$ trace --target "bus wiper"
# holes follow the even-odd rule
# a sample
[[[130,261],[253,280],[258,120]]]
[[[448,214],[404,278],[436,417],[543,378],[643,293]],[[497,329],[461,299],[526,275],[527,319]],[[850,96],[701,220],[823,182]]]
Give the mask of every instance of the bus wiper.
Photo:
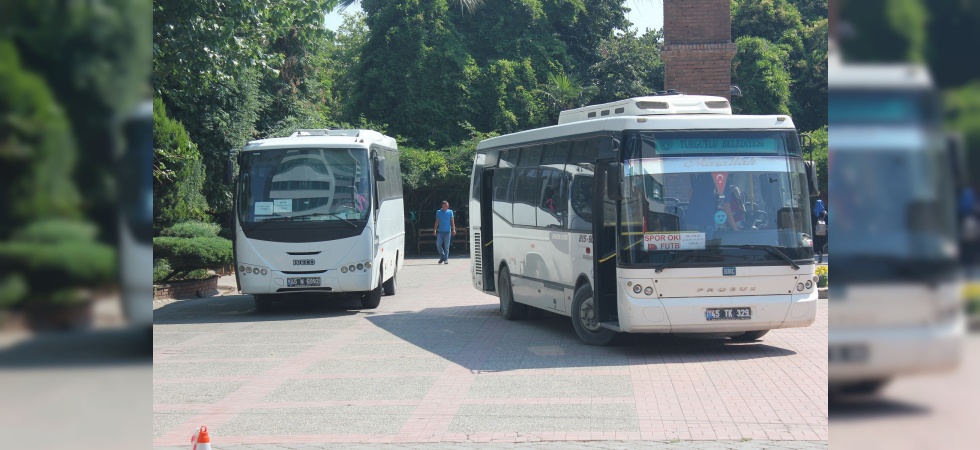
[[[327,216],[331,216],[341,220],[350,225],[354,228],[357,228],[357,225],[336,213],[330,212],[326,213],[317,212],[295,216],[293,217],[304,217]]]
[[[728,248],[751,249],[761,249],[772,255],[779,257],[785,261],[795,270],[799,270],[800,267],[790,258],[776,247],[771,245],[761,244],[744,244],[740,245],[719,245],[718,248]]]
[[[288,216],[276,213],[271,214],[277,217],[267,218],[255,223],[275,222],[280,221],[291,221],[294,216]]]
[[[695,256],[720,256],[716,253],[702,250],[698,251],[697,250],[693,250],[686,253],[676,257],[672,260],[662,264],[654,269],[656,273],[661,273],[664,269],[672,267],[680,263],[688,260]]]

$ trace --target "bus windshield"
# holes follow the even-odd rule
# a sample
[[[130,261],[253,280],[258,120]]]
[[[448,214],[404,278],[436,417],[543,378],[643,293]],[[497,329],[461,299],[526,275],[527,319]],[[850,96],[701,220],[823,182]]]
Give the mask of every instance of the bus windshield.
[[[621,263],[662,265],[683,257],[684,265],[743,264],[786,264],[785,259],[800,260],[812,259],[811,217],[804,162],[798,155],[798,142],[793,132],[747,132],[741,137],[738,132],[727,131],[722,133],[708,132],[672,133],[664,140],[643,134],[628,151],[624,166],[624,196],[619,209]],[[678,146],[690,147],[690,151],[679,151]]]
[[[926,276],[931,272],[948,273],[956,262],[957,248],[954,203],[947,161],[939,151],[888,150],[877,148],[846,149],[841,147],[835,151],[835,173],[829,188],[847,194],[834,197],[834,217],[833,224],[835,251],[841,265],[849,268],[841,271],[842,280],[853,276],[860,280],[885,280],[908,279],[908,272]]]
[[[302,148],[298,149],[276,149],[245,152],[241,157],[241,177],[238,212],[240,221],[243,226],[271,223],[315,221],[340,227],[363,226],[368,218],[371,202],[368,155],[366,149],[356,148]]]

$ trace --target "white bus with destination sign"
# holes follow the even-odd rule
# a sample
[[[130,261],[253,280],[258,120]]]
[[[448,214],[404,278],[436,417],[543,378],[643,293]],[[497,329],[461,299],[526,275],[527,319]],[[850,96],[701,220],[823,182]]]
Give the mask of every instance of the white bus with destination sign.
[[[240,292],[254,295],[256,309],[265,310],[288,293],[327,298],[340,294],[357,294],[364,308],[377,308],[382,296],[395,294],[396,277],[404,256],[404,211],[397,145],[394,139],[371,130],[298,130],[289,137],[251,141],[237,155],[241,174],[234,179],[236,277]]]
[[[487,139],[479,144],[472,176],[470,208],[472,275],[475,288],[499,297],[502,316],[518,320],[533,307],[569,316],[577,335],[589,344],[608,345],[620,333],[714,333],[740,340],[757,340],[770,329],[808,326],[815,320],[817,297],[809,203],[815,176],[804,159],[797,133],[789,116],[733,116],[727,100],[716,96],[656,95],[562,112],[559,125]]]

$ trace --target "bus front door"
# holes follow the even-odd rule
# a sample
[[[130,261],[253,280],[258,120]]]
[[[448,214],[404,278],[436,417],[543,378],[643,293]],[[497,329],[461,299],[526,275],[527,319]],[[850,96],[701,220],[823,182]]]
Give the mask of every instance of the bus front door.
[[[483,281],[484,292],[495,292],[494,262],[493,241],[494,236],[493,231],[493,181],[494,169],[483,169],[480,191],[481,198],[480,205],[480,231],[481,235],[475,244],[481,246],[479,250],[482,257]]]
[[[594,297],[597,303],[596,308],[597,316],[600,322],[618,326],[617,294],[617,276],[616,272],[617,260],[617,218],[616,201],[610,199],[607,190],[606,176],[610,161],[600,161],[596,166],[595,191],[598,195],[594,196],[593,234],[594,238],[593,243]]]

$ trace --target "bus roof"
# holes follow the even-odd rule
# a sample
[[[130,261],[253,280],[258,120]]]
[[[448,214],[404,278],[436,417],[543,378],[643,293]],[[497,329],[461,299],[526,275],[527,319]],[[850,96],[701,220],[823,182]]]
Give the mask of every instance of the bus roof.
[[[675,94],[666,94],[638,97],[563,111],[560,112],[558,124],[562,124],[590,120],[601,119],[607,116],[628,116],[696,114],[732,115],[731,106],[728,100],[724,97],[697,95]]]
[[[930,89],[934,86],[928,68],[920,65],[903,63],[893,64],[870,64],[838,63],[829,65],[828,76],[828,88],[833,89],[847,89],[851,88],[870,89],[888,89],[911,90]]]
[[[340,147],[361,146],[366,148],[374,144],[394,149],[398,149],[395,139],[372,130],[360,129],[301,129],[294,131],[290,137],[273,138],[251,141],[241,150],[245,151],[278,148]]]
[[[796,129],[789,115],[704,115],[698,116],[686,115],[636,116],[589,120],[556,125],[500,136],[485,140],[479,143],[478,150],[516,145],[528,142],[544,141],[568,136],[607,132],[617,132],[627,130],[748,130]]]

